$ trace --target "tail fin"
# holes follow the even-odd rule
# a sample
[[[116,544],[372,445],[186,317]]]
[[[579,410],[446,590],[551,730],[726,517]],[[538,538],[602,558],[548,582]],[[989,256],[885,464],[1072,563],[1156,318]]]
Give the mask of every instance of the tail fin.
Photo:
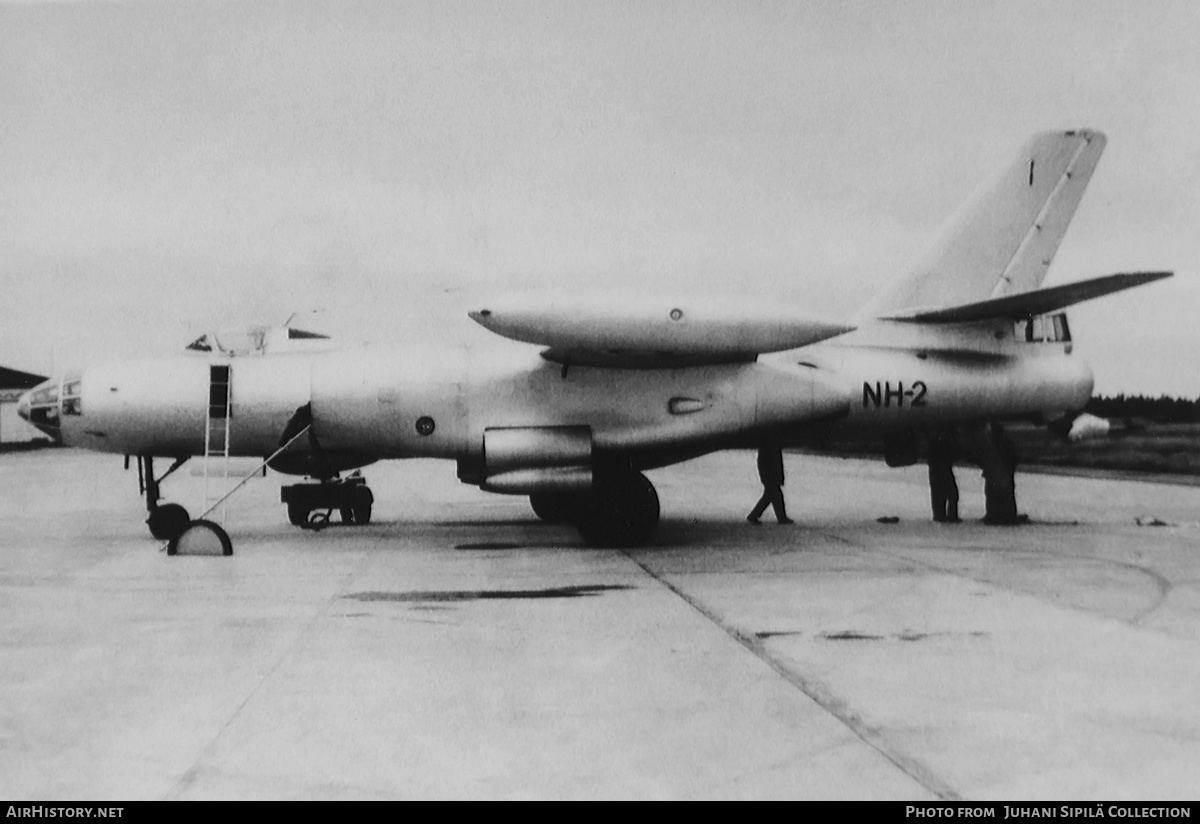
[[[984,185],[950,217],[918,264],[863,308],[859,318],[884,317],[978,302],[1037,288],[1043,280],[1107,141],[1100,131],[1080,130],[1038,133],[1024,145],[1015,159],[997,176]]]

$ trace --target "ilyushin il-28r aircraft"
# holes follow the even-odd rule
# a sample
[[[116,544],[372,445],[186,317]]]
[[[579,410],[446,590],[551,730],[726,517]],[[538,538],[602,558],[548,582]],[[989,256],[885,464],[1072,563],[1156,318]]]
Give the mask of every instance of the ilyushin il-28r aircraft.
[[[179,504],[161,504],[153,458],[175,460],[168,473],[191,456],[256,456],[278,471],[312,478],[281,490],[293,524],[338,509],[346,522],[369,522],[372,494],[361,479],[338,476],[382,459],[429,457],[455,460],[459,479],[489,492],[528,496],[537,516],[575,524],[587,545],[632,547],[651,541],[661,514],[657,492],[642,472],[731,447],[750,447],[829,425],[882,432],[888,444],[910,443],[916,432],[1011,419],[1067,424],[1091,398],[1092,372],[1073,352],[1064,307],[1171,275],[1168,271],[1114,274],[1046,289],[1041,284],[1106,143],[1103,133],[1083,129],[1039,133],[951,217],[922,258],[847,322],[824,320],[790,308],[733,301],[706,304],[688,297],[626,301],[563,298],[485,303],[468,316],[497,335],[529,345],[424,351],[333,347],[330,341],[294,329],[257,330],[255,343],[241,351],[207,335],[179,356],[96,367],[51,379],[20,398],[20,415],[66,445],[137,457],[153,534],[174,540],[196,525]]]

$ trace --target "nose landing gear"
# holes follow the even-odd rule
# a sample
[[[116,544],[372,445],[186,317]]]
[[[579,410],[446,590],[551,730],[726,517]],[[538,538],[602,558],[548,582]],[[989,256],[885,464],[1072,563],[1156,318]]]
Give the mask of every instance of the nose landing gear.
[[[183,506],[173,503],[159,504],[160,496],[160,484],[188,460],[187,456],[176,458],[167,471],[159,479],[154,476],[153,456],[137,456],[139,480],[139,491],[145,495],[148,517],[146,522],[153,537],[160,540],[170,540],[176,538],[186,527],[190,519],[188,512]]]
[[[186,527],[190,519],[190,515],[182,505],[172,503],[168,503],[151,509],[146,522],[153,537],[160,540],[170,540],[181,534]]]
[[[144,455],[137,456],[140,488],[145,495],[149,515],[147,522],[154,537],[168,541],[166,548],[168,555],[187,554],[201,554],[231,556],[233,552],[230,538],[222,526],[204,519],[260,472],[265,473],[267,467],[297,440],[311,430],[311,421],[300,420],[296,427],[289,427],[278,448],[252,472],[244,477],[209,506],[206,487],[206,508],[197,520],[190,520],[187,512],[182,506],[175,504],[158,505],[161,482],[186,462],[189,456],[178,457],[163,476],[156,478],[153,469],[153,457]],[[350,503],[352,511],[364,511],[364,522],[370,518],[370,504],[373,500],[365,486],[365,481],[358,475],[356,484],[350,484],[353,479],[347,479],[347,486],[358,486],[357,497]],[[217,457],[229,458],[227,428],[225,442]],[[206,436],[206,442],[211,440],[211,429]],[[129,456],[125,456],[125,467],[129,466]],[[364,499],[367,507],[361,510]]]

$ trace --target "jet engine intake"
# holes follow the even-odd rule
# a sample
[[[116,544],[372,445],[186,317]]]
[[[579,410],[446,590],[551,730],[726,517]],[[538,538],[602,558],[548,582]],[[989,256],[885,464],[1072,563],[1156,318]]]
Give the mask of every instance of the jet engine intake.
[[[537,427],[491,428],[484,431],[484,459],[486,477],[480,488],[493,492],[524,495],[551,491],[574,492],[588,492],[592,484],[592,430],[585,426]]]

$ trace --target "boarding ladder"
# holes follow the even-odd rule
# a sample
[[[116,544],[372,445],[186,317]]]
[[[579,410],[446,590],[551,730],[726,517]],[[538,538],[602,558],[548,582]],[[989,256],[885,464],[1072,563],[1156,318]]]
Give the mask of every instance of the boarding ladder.
[[[206,512],[217,503],[221,503],[220,521],[224,526],[226,514],[224,500],[228,486],[230,445],[231,379],[231,365],[227,363],[210,365],[209,393],[206,420],[204,462],[204,505],[201,511]],[[214,495],[211,486],[218,476],[221,480],[219,492]],[[212,467],[213,459],[219,459],[219,471]]]

